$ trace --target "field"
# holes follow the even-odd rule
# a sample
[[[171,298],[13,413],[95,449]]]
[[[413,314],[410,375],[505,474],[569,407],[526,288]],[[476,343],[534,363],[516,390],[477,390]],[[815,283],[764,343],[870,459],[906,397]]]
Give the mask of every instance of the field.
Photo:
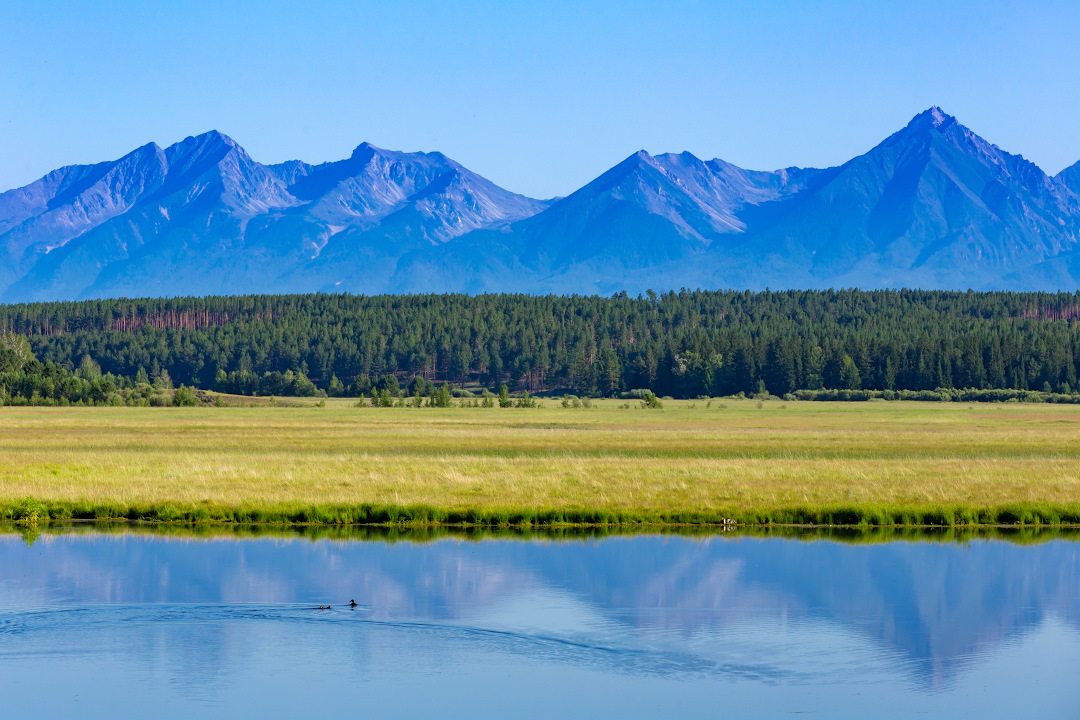
[[[462,408],[355,408],[349,402],[329,400],[327,406],[192,408],[0,408],[0,517],[29,520],[47,517],[123,517],[177,521],[226,520],[317,522],[635,523],[639,522],[947,524],[1080,522],[1080,407],[1071,405],[884,402],[667,401],[663,409],[620,408],[620,401],[600,401],[592,408],[563,408],[553,399],[540,409]]]

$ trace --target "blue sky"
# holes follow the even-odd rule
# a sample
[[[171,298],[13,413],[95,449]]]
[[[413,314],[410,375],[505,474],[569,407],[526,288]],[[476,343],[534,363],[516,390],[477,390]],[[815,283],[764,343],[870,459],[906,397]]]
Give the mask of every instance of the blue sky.
[[[834,165],[866,150],[930,105],[940,105],[982,136],[1054,173],[1080,159],[1080,2],[921,1],[893,2],[667,2],[215,2],[0,2],[0,190],[25,184],[57,166],[113,159],[150,140],[164,145],[209,129],[223,130],[263,163],[299,158],[313,163],[343,158],[361,141],[399,150],[440,150],[510,190],[543,197],[566,194],[641,147],[653,153],[685,150],[755,169]]]

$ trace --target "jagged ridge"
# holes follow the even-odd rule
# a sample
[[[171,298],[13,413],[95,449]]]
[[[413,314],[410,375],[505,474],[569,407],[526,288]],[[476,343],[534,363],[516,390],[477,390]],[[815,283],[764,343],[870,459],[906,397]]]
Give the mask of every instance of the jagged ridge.
[[[865,154],[835,168],[747,171],[718,159],[704,161],[688,153],[656,155],[639,151],[576,192],[555,201],[541,201],[508,192],[439,153],[401,153],[362,144],[347,159],[315,166],[297,160],[269,166],[256,162],[230,138],[213,130],[162,149],[152,142],[113,162],[62,168],[25,187],[0,194],[0,299],[15,301],[111,296],[343,290],[358,292],[484,290],[580,292],[707,287],[919,286],[928,288],[1075,289],[1080,272],[1080,163],[1052,177],[1022,157],[1000,150],[934,106]]]

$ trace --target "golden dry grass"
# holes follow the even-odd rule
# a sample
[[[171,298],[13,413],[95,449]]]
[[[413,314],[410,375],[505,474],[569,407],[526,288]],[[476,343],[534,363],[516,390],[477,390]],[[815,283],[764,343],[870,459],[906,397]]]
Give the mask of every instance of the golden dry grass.
[[[664,410],[620,409],[617,401],[602,401],[592,409],[563,409],[550,399],[544,409],[374,409],[331,401],[327,407],[187,408],[3,408],[0,412],[0,504],[12,505],[30,496],[40,501],[120,506],[263,507],[377,504],[455,509],[592,509],[627,512],[765,512],[800,507],[987,507],[1038,503],[1071,508],[1080,504],[1080,406],[999,404],[765,402],[760,409],[754,401],[666,402]]]

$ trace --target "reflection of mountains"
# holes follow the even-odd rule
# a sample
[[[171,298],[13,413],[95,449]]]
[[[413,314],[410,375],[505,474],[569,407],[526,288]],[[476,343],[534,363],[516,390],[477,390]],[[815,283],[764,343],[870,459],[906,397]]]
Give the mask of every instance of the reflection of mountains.
[[[76,603],[343,603],[354,597],[375,619],[476,620],[539,596],[561,598],[571,614],[587,614],[613,626],[638,628],[642,632],[688,639],[711,633],[722,639],[724,631],[752,620],[792,623],[825,620],[864,635],[901,654],[918,676],[930,681],[948,674],[973,657],[1053,616],[1080,630],[1080,544],[1059,541],[1030,546],[978,541],[963,545],[901,542],[878,545],[847,545],[830,542],[714,538],[706,541],[642,536],[585,542],[439,542],[427,545],[288,541],[186,542],[99,536],[44,537],[30,549],[14,539],[0,543],[0,608]],[[513,621],[543,631],[550,618],[525,616]]]

